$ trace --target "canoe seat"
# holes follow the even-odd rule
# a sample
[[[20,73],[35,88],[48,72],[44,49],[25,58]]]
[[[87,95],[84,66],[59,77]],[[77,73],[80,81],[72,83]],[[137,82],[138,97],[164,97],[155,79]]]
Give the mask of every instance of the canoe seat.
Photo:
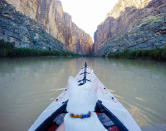
[[[60,125],[64,122],[64,118],[66,114],[67,113],[62,113],[58,115],[57,115],[55,119],[53,120],[53,124],[51,126],[48,130],[49,131],[56,131]]]
[[[54,124],[55,125],[53,125],[47,130],[50,131],[57,131],[55,130],[59,127],[58,126]]]
[[[104,113],[97,113],[97,115],[101,123],[108,129],[110,127],[114,126],[116,124]]]
[[[64,118],[66,114],[67,113],[62,113],[58,115],[53,121],[53,123],[59,126],[60,125],[64,122]]]
[[[120,131],[118,127],[117,126],[113,126],[109,128],[108,127],[108,131]]]

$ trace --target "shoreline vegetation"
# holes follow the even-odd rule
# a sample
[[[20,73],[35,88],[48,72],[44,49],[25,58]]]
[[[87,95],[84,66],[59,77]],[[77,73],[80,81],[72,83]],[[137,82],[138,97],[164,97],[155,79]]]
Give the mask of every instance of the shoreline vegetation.
[[[50,50],[25,48],[16,48],[14,47],[15,43],[5,42],[4,40],[0,40],[0,57],[20,57],[43,56],[58,56],[75,57],[81,57],[79,56],[86,57],[93,57],[93,55],[92,54],[86,55],[82,55],[78,54],[68,51]],[[111,52],[107,54],[109,55],[103,55],[103,57],[112,58],[119,58],[136,59],[149,59],[161,61],[166,61],[166,46],[165,44],[164,48],[160,49],[161,48],[157,48],[149,50],[127,50],[127,49],[120,52],[117,52],[113,53]]]
[[[149,59],[161,61],[166,61],[166,46],[165,44],[164,48],[157,48],[149,50],[127,50],[127,49],[120,52],[111,53],[111,51],[107,56],[103,55],[103,57],[114,58],[120,58],[135,59]]]
[[[16,48],[14,47],[15,43],[5,42],[4,40],[0,40],[0,57],[22,57],[37,56],[66,56],[77,57],[81,55],[68,51],[64,51],[54,50],[35,49],[27,48]]]

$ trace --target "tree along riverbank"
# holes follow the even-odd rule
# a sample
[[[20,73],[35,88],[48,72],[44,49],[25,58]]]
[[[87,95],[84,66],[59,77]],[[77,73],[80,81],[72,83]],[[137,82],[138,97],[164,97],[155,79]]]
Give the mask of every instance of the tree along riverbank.
[[[24,48],[16,48],[14,47],[14,43],[6,42],[4,40],[0,40],[0,57],[21,57],[36,56],[70,56],[74,57],[76,56],[80,56],[80,55],[69,51],[53,50],[36,49]]]
[[[114,58],[122,58],[135,59],[139,58],[146,59],[152,59],[162,61],[166,61],[166,44],[164,48],[157,48],[149,50],[124,50],[120,52],[116,52],[114,53],[110,52],[107,56],[103,55],[103,57]]]
[[[0,57],[20,57],[37,56],[65,56],[78,57],[82,55],[80,55],[69,51],[59,50],[49,50],[39,49],[21,48],[16,48],[14,47],[14,43],[6,42],[4,40],[0,40]],[[114,58],[121,58],[136,59],[140,58],[145,59],[152,59],[162,61],[166,61],[166,44],[165,47],[161,49],[162,48],[157,48],[150,50],[124,50],[120,52],[114,52],[116,53],[109,52],[107,56],[103,55],[103,57]],[[91,54],[87,55],[83,55],[81,56],[88,57],[93,57],[93,55]]]

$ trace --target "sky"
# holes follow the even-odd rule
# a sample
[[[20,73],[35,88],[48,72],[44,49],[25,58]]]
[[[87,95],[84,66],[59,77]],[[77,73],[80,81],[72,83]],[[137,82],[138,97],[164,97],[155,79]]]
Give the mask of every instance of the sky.
[[[76,25],[82,29],[87,33],[93,38],[94,33],[96,30],[98,25],[105,20],[107,13],[109,13],[113,7],[117,2],[119,0],[61,0],[63,6],[63,10],[72,16],[72,20]]]

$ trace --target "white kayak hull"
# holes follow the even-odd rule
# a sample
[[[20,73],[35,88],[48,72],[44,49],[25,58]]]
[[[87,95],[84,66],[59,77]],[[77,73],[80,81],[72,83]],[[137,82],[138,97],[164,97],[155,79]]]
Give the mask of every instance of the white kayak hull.
[[[87,72],[88,72],[92,73],[91,77],[93,76],[93,79],[98,89],[97,93],[98,103],[102,104],[102,106],[108,110],[108,112],[115,116],[116,119],[122,123],[125,129],[125,130],[132,131],[141,131],[141,130],[135,121],[130,114],[123,106],[115,97],[103,84],[97,77],[90,68],[87,68]],[[69,89],[67,88],[65,88],[59,96],[46,108],[36,120],[32,126],[30,127],[29,131],[38,131],[40,126],[49,118],[52,117],[55,112],[64,106],[66,106],[69,98]],[[79,74],[83,73],[84,70],[82,68],[81,71],[77,74],[75,78],[76,80],[80,80],[82,76]],[[87,76],[87,79],[91,80],[92,78],[89,77],[89,79]]]

